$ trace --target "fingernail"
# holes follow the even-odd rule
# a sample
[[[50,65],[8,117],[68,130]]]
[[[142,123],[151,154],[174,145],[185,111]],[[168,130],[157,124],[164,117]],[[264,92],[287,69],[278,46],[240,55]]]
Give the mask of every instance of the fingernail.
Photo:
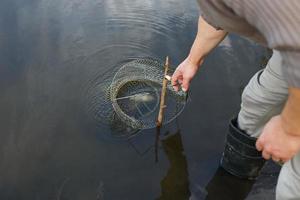
[[[185,93],[187,90],[187,89],[182,87],[182,89]]]

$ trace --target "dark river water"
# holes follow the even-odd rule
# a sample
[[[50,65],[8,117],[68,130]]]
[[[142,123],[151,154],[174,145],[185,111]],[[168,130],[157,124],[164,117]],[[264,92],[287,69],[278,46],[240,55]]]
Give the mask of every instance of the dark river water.
[[[163,128],[158,151],[158,162],[155,162],[155,129],[141,131],[133,137],[118,139],[114,138],[110,128],[102,125],[88,105],[92,89],[108,77],[103,74],[111,73],[123,62],[130,58],[150,57],[162,60],[169,54],[173,66],[177,66],[187,55],[197,30],[197,18],[200,11],[195,0],[53,0],[1,0],[0,7],[0,200],[151,200],[158,199],[162,200],[243,199],[247,194],[252,183],[233,178],[217,167],[223,150],[228,121],[239,109],[241,91],[253,73],[260,69],[266,53],[265,49],[235,35],[231,35],[209,56],[192,84],[190,98],[183,112],[177,119]]]

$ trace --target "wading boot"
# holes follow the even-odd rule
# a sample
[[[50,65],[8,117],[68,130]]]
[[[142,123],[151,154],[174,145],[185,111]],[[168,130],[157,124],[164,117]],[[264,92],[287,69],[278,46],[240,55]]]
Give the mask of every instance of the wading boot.
[[[264,158],[262,156],[261,152],[256,150],[255,144],[257,139],[253,137],[250,137],[247,133],[242,130],[238,128],[237,118],[230,121],[229,130],[227,137],[225,148],[221,161],[220,165],[228,172],[235,176],[242,178],[249,179],[251,180],[256,178],[259,174],[259,173],[265,162]]]

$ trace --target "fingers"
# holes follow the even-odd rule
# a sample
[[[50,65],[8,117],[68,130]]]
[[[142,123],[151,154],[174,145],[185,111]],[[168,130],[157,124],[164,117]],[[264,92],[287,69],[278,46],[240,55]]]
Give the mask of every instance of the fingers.
[[[280,162],[281,160],[281,159],[273,155],[271,156],[273,161],[276,162]]]
[[[268,152],[264,145],[264,141],[263,136],[262,134],[258,139],[256,143],[256,148],[258,151],[262,151],[262,155],[264,159],[269,160],[271,157],[271,155],[269,151]]]
[[[263,159],[269,160],[271,158],[271,154],[268,152],[264,150],[262,153],[262,156],[265,158]]]
[[[178,83],[176,84],[182,85],[183,79],[183,77],[181,77],[178,79]]]
[[[182,73],[181,75],[180,71],[176,70],[172,76],[171,83],[175,91],[178,91],[179,89],[178,83],[181,78],[182,80]]]
[[[192,79],[195,73],[192,72],[192,73],[188,70],[186,68],[182,69],[183,68],[182,66],[184,65],[180,65],[175,71],[172,77],[172,78],[171,82],[175,91],[177,91],[179,90],[179,86],[181,86],[182,89],[185,93],[189,88],[189,86]]]
[[[257,140],[256,144],[256,148],[258,151],[262,151],[263,149],[263,145],[261,137]]]
[[[256,143],[256,148],[258,151],[262,151],[262,154],[263,158],[267,160],[271,158],[271,154],[269,150],[270,149],[265,148],[264,145],[262,136],[260,137],[259,138]]]
[[[184,78],[181,87],[182,85],[182,89],[185,93],[189,88],[190,80],[189,78]]]
[[[189,87],[190,79],[186,78],[184,78],[182,73],[179,71],[175,71],[172,77],[171,82],[173,87],[175,91],[178,91],[179,90],[179,86],[181,86],[182,90],[185,92],[187,91]]]
[[[267,159],[271,159],[275,162],[282,164],[290,159],[290,158],[286,156],[289,155],[289,154],[286,149],[282,149],[282,147],[276,143],[274,144],[274,135],[271,134],[275,131],[273,129],[270,131],[268,126],[266,126],[258,139],[256,143],[256,148],[257,150],[262,152],[262,154],[263,158]]]
[[[282,163],[283,162],[283,158],[282,160],[278,155],[274,155],[274,151],[272,154],[272,149],[268,146],[264,146],[264,143],[263,138],[259,138],[256,143],[256,147],[258,151],[262,151],[262,155],[264,159],[268,160],[272,158],[273,161],[278,163]]]

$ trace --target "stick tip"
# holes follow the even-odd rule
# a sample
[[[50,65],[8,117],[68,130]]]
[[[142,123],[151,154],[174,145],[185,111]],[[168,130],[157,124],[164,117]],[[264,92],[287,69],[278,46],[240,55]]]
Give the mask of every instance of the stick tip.
[[[165,65],[169,65],[169,56],[166,57],[166,61]]]

